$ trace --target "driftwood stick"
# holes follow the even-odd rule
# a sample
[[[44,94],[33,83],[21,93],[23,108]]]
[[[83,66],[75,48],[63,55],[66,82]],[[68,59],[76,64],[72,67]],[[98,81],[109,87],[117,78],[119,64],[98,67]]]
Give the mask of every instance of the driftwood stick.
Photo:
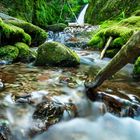
[[[103,82],[114,74],[122,68],[128,63],[130,63],[134,61],[139,55],[140,57],[140,31],[138,31],[134,33],[128,41],[121,49],[106,66],[99,71],[96,76],[95,81],[94,81],[91,83],[87,85],[85,85],[86,87],[86,93],[89,98],[91,97],[92,99],[92,93],[96,91],[94,90],[103,83]]]
[[[103,59],[104,56],[106,51],[108,48],[110,44],[113,39],[114,38],[110,36],[104,48],[101,53],[100,58],[101,59]]]

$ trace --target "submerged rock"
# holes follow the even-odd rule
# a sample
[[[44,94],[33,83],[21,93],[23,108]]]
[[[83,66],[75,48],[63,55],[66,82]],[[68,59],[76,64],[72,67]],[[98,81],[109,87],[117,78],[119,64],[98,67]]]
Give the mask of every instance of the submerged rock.
[[[9,122],[6,120],[0,119],[0,140],[6,140],[11,139],[11,133],[9,127]]]
[[[69,66],[75,66],[79,64],[80,62],[79,56],[72,50],[67,47],[64,45],[60,43],[56,42],[47,42],[45,43],[40,46],[39,45],[37,58],[35,64],[36,65],[48,65],[67,66],[71,67]]]
[[[67,103],[62,103],[57,100],[54,99],[50,97],[46,97],[44,101],[41,102],[37,105],[32,117],[36,120],[37,119],[41,120],[41,121],[45,122],[46,126],[47,129],[49,126],[57,123],[63,119],[65,111],[67,111],[68,115],[69,115],[69,119],[75,117],[77,117],[78,116],[77,109],[76,105],[71,102]]]

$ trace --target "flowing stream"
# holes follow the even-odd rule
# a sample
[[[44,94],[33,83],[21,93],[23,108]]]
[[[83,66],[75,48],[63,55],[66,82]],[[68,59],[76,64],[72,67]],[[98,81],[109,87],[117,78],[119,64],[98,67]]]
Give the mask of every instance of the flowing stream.
[[[133,81],[132,74],[133,65],[129,64],[108,80],[104,82],[95,95],[99,95],[94,102],[89,101],[86,96],[84,83],[93,80],[98,71],[106,65],[111,60],[107,57],[100,61],[100,52],[90,50],[85,47],[83,48],[80,40],[88,41],[88,35],[82,34],[79,36],[73,33],[60,33],[54,34],[50,32],[48,41],[54,40],[65,44],[69,43],[65,40],[69,40],[72,36],[78,38],[76,45],[71,44],[70,47],[75,50],[80,57],[81,64],[77,67],[73,68],[49,67],[36,67],[32,64],[28,64],[18,63],[6,65],[0,65],[0,79],[4,80],[5,87],[4,91],[0,91],[0,139],[9,140],[30,140],[28,139],[37,140],[80,140],[109,140],[113,138],[113,140],[140,140],[140,132],[139,134],[140,124],[139,118],[140,112],[140,82]],[[40,103],[46,103],[43,101],[52,100],[58,110],[62,106],[64,110],[69,104],[74,105],[71,111],[66,110],[62,113],[61,120],[48,127],[48,119],[45,115],[45,120],[41,118],[36,118],[40,115],[40,111],[43,110],[42,114],[44,115],[48,108],[48,103],[40,107]],[[91,29],[95,30],[96,26]],[[82,10],[86,10],[87,6]],[[54,118],[54,119],[55,121],[58,119]],[[39,112],[37,113],[39,107]]]
[[[46,139],[53,140],[59,139],[64,140],[67,138],[69,140],[76,140],[80,139],[85,140],[91,140],[94,138],[97,140],[105,139],[103,140],[112,139],[112,135],[115,140],[138,140],[140,136],[139,131],[140,126],[139,119],[139,115],[133,118],[119,118],[112,115],[108,113],[107,107],[105,103],[101,101],[97,102],[91,102],[86,98],[84,88],[84,83],[89,79],[93,79],[98,70],[107,64],[109,60],[108,58],[101,60],[99,58],[99,52],[94,51],[84,50],[80,48],[76,48],[75,50],[79,55],[81,59],[81,65],[76,68],[42,67],[35,67],[31,64],[24,64],[20,63],[8,65],[1,66],[1,72],[0,76],[5,82],[5,90],[1,92],[1,100],[0,104],[1,108],[0,116],[2,121],[7,124],[12,134],[12,139],[17,140],[29,139],[28,132],[33,133],[32,131],[40,128],[44,125],[38,119],[37,121],[33,120],[32,116],[35,110],[35,105],[41,102],[46,96],[53,97],[57,101],[63,103],[67,103],[70,101],[77,105],[79,117],[74,119],[72,115],[72,121],[66,111],[64,114],[64,119],[59,123],[50,127],[48,131],[31,139],[42,140]],[[115,97],[115,96],[124,95],[128,98],[132,98],[133,102],[137,96],[137,102],[140,97],[139,93],[140,89],[140,83],[134,81],[131,77],[132,65],[127,65],[126,67],[109,80],[108,80],[100,87],[100,91],[107,93]],[[26,96],[30,94],[31,102],[25,99],[15,99],[20,95]],[[123,113],[123,109],[121,112]]]

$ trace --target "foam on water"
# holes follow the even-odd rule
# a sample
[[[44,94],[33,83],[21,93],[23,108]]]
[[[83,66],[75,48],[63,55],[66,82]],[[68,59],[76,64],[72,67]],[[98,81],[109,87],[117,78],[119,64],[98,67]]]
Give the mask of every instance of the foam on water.
[[[115,117],[112,115],[108,113],[101,117],[100,117],[95,121],[94,121],[87,119],[80,118],[71,120],[72,121],[67,122],[63,122],[58,124],[50,128],[49,131],[35,138],[35,140],[42,140],[46,138],[50,140],[54,140],[58,139],[63,140],[87,140],[94,140],[92,139],[99,140],[111,140],[109,139],[118,140],[139,140],[140,136],[139,129],[140,131],[140,122],[130,118],[119,118]]]

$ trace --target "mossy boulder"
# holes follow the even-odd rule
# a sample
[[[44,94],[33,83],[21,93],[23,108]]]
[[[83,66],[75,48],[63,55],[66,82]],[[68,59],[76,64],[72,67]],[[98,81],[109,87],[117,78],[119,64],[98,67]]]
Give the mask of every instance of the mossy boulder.
[[[47,42],[45,43],[40,46],[39,45],[37,58],[35,64],[36,65],[45,65],[62,66],[66,66],[70,67],[71,66],[75,66],[79,64],[80,62],[79,56],[72,50],[67,47],[64,45],[60,43],[56,42]]]
[[[13,25],[23,29],[24,31],[30,35],[32,39],[31,41],[31,45],[34,46],[38,46],[45,42],[45,41],[47,37],[47,32],[39,27],[27,22],[20,20],[6,20],[5,22],[10,25]]]
[[[119,25],[128,27],[132,29],[136,29],[140,30],[140,16],[131,16],[131,17],[124,19],[119,22]]]
[[[28,58],[30,54],[30,49],[28,45],[24,43],[20,42],[18,42],[14,45],[17,49],[18,47],[19,53],[17,59],[23,62],[26,62],[24,61],[28,60]]]
[[[135,62],[134,66],[133,73],[135,77],[139,77],[140,79],[140,58],[139,56]]]
[[[46,30],[49,31],[59,32],[64,30],[67,26],[66,24],[62,23],[57,23],[59,24],[55,24],[46,26]]]
[[[31,43],[31,39],[30,35],[24,32],[24,30],[18,27],[13,25],[9,25],[5,23],[0,19],[0,26],[1,34],[0,38],[1,42],[0,46],[5,45],[9,45],[9,44],[11,45],[17,42],[25,42],[23,43],[29,44]]]
[[[16,59],[18,57],[19,53],[18,47],[17,49],[15,46],[7,45],[6,46],[0,47],[0,59],[3,60],[12,61]]]
[[[110,36],[114,38],[113,39],[110,44],[108,50],[106,52],[106,56],[112,58],[119,50],[129,39],[134,32],[138,30],[140,30],[140,16],[131,16],[131,17],[124,19],[119,22],[113,21],[107,21],[103,22],[100,26],[100,29],[96,32],[88,43],[88,45],[92,48],[94,48],[103,49],[108,40]]]
[[[113,40],[111,44],[110,45],[111,49],[113,47],[117,48],[121,48],[123,44],[124,45],[127,42],[131,35],[133,34],[134,30],[131,29],[123,26],[121,26],[115,25],[117,26],[113,26],[108,28],[102,29],[96,33],[93,37],[89,42],[88,45],[96,48],[103,48],[105,45],[110,36],[113,37]]]

